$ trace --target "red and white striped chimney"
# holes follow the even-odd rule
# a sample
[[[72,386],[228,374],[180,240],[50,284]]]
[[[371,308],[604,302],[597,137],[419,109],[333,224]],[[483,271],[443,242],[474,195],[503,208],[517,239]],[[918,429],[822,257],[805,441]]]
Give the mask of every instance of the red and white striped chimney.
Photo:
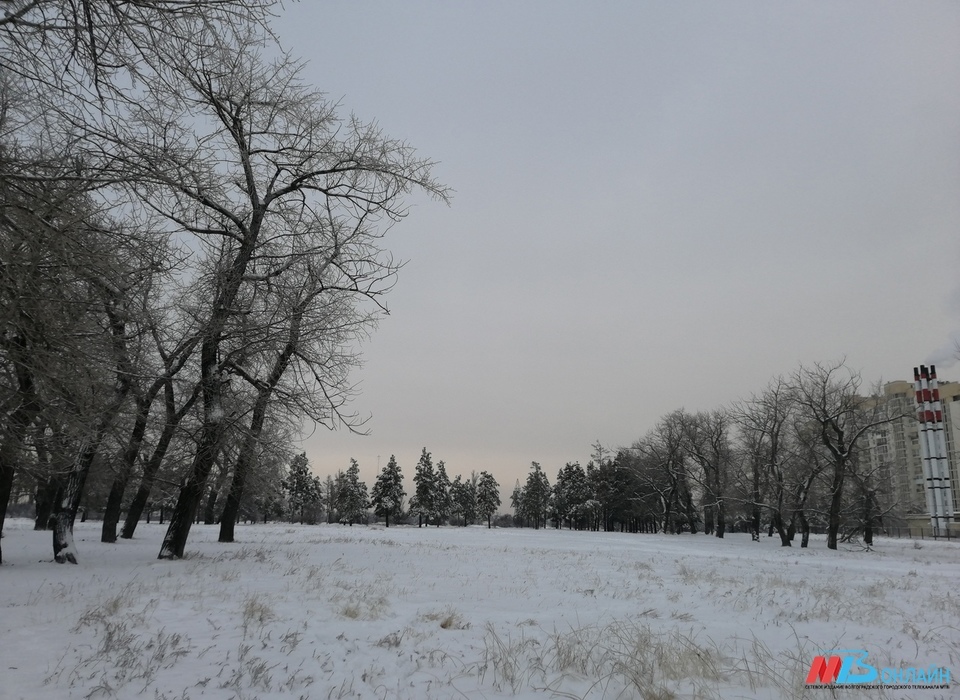
[[[931,525],[935,536],[946,534],[946,530],[953,514],[952,497],[943,420],[943,412],[939,392],[935,366],[931,365],[929,369],[922,365],[914,370],[915,386],[920,436],[919,440],[922,463],[927,508],[931,518]]]

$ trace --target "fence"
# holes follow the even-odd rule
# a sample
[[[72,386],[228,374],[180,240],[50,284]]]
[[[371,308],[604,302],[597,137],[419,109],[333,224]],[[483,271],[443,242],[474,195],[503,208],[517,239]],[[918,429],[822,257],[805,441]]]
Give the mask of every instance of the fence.
[[[956,529],[946,528],[940,529],[939,532],[935,531],[930,527],[924,527],[914,526],[912,527],[885,527],[878,535],[897,538],[945,540],[952,541],[960,541],[960,530]]]

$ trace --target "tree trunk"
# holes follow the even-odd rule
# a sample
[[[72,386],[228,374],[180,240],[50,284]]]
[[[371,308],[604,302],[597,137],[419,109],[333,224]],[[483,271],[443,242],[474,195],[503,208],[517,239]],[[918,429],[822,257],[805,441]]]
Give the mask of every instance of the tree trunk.
[[[83,489],[93,463],[110,426],[114,423],[131,388],[132,369],[126,351],[126,332],[123,320],[111,303],[106,303],[106,312],[110,322],[117,362],[117,384],[111,401],[100,416],[92,439],[84,444],[69,473],[63,498],[58,501],[54,516],[53,550],[55,562],[77,564],[76,551],[73,538],[73,526],[83,494]]]
[[[33,376],[26,361],[28,350],[26,340],[22,335],[15,335],[10,346],[16,350],[10,354],[15,361],[18,384],[18,393],[21,398],[19,406],[6,417],[6,428],[0,438],[0,533],[2,533],[9,501],[11,496],[19,450],[21,449],[27,430],[40,411],[40,407],[36,395]],[[0,544],[0,563],[2,563],[2,544]]]
[[[218,542],[225,543],[234,542],[234,531],[245,487],[246,478],[252,464],[256,440],[251,434],[245,440],[238,454],[231,483],[223,513],[221,514],[219,538]],[[300,515],[301,525],[303,521],[303,514],[302,509]]]
[[[714,530],[714,508],[712,504],[704,506],[704,532],[707,536],[713,534]]]
[[[784,526],[781,512],[777,511],[773,515],[771,523],[771,527],[775,527],[776,530],[781,540],[781,547],[791,547],[791,539],[788,535],[787,530]]]
[[[203,401],[203,425],[194,459],[186,482],[180,491],[158,558],[163,559],[182,558],[190,529],[210,471],[219,452],[225,417],[222,400],[223,381],[219,361],[220,340],[223,330],[232,313],[233,306],[255,247],[265,212],[261,203],[253,210],[251,222],[235,257],[219,281],[221,285],[210,306],[212,310],[201,345],[200,356],[200,385]]]
[[[60,482],[54,475],[46,479],[39,481],[35,499],[35,522],[34,529],[39,531],[51,529],[52,525],[51,519],[55,503],[62,498],[62,486]]]
[[[158,557],[160,559],[182,558],[189,533],[205,488],[207,478],[213,466],[219,451],[224,418],[222,403],[222,382],[218,360],[219,340],[217,333],[204,339],[201,350],[201,379],[204,402],[204,420],[196,452],[186,481],[180,490]]]
[[[841,523],[841,515],[843,488],[846,465],[844,461],[837,461],[834,466],[834,472],[829,512],[828,516],[827,547],[832,550],[838,549],[838,536]]]
[[[808,548],[809,540],[810,531],[809,524],[804,511],[802,509],[798,514],[798,519],[800,520],[801,536],[801,548]]]
[[[152,396],[138,398],[137,403],[137,413],[134,426],[120,462],[117,473],[111,487],[104,513],[101,537],[101,542],[108,543],[116,542],[117,536],[117,526],[120,519],[122,504],[126,486],[133,471],[146,431],[150,409],[157,392],[153,392]]]
[[[176,410],[173,383],[171,377],[167,376],[164,381],[165,403],[165,420],[163,429],[152,454],[144,468],[139,487],[128,509],[121,537],[125,539],[131,539],[135,532],[138,522],[149,499],[156,476],[180,422],[196,401],[198,395],[195,391],[179,410]],[[163,524],[162,510],[159,524]]]
[[[864,533],[863,540],[866,545],[873,545],[873,500],[871,490],[865,489],[864,499],[863,530]]]
[[[163,559],[182,558],[188,536],[205,489],[205,483],[219,450],[221,428],[220,417],[207,420],[201,433],[201,439],[190,469],[190,474],[181,489],[173,511],[170,516],[168,528],[164,538],[158,558]]]
[[[57,563],[78,563],[73,535],[73,526],[82,496],[86,479],[93,461],[97,454],[99,446],[106,432],[106,421],[102,421],[95,440],[87,444],[78,456],[68,477],[63,497],[58,502],[53,517],[53,548],[54,558]]]
[[[216,523],[216,509],[220,494],[223,488],[228,472],[226,464],[226,456],[222,455],[216,479],[207,496],[206,504],[204,508],[203,519],[204,524],[212,525]]]
[[[250,378],[250,383],[259,387],[249,430],[237,458],[224,512],[221,517],[220,542],[234,542],[234,524],[238,515],[247,477],[254,463],[254,455],[262,433],[269,401],[287,368],[291,359],[299,344],[301,322],[309,302],[313,297],[309,295],[294,308],[290,320],[287,341],[282,352],[278,355],[265,382],[259,385]]]
[[[155,478],[173,436],[175,429],[175,425],[166,425],[152,456],[145,466],[138,489],[128,508],[123,528],[120,536],[125,539],[132,539],[140,518],[149,500]],[[149,510],[146,517],[149,524]],[[164,522],[161,515],[161,524]]]
[[[725,505],[724,499],[722,497],[718,499],[716,515],[717,513],[717,521],[715,534],[717,538],[723,538],[726,530]]]
[[[760,465],[754,464],[752,484],[751,528],[752,540],[759,541],[761,529],[761,508],[760,504],[761,500],[761,470]]]

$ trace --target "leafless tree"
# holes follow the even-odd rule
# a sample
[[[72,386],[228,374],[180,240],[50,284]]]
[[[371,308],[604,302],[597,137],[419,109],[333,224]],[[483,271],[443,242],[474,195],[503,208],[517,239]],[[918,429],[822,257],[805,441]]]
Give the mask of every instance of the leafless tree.
[[[376,302],[389,288],[396,265],[377,245],[386,228],[377,222],[400,220],[406,213],[401,199],[415,187],[444,198],[445,190],[430,178],[431,163],[416,156],[408,145],[384,137],[376,127],[336,116],[336,107],[300,83],[298,65],[286,57],[270,64],[255,56],[251,45],[209,52],[204,40],[196,45],[170,47],[166,73],[146,82],[139,109],[132,111],[127,121],[95,135],[98,142],[111,142],[111,165],[131,177],[126,181],[143,206],[162,216],[172,234],[193,238],[191,244],[210,261],[205,282],[212,293],[205,308],[198,354],[203,420],[199,443],[161,551],[161,557],[181,557],[199,499],[219,448],[224,426],[223,396],[225,342],[235,320],[247,313],[244,304],[255,303],[259,287],[279,282],[299,260],[332,276],[330,286]],[[337,236],[344,223],[359,235],[344,239]],[[337,231],[330,231],[330,221],[338,222]],[[112,166],[103,162],[101,172]]]
[[[807,423],[816,436],[829,467],[827,545],[829,549],[837,549],[844,501],[844,487],[846,479],[853,471],[858,449],[862,448],[862,441],[871,429],[879,425],[894,419],[884,411],[878,411],[876,402],[872,407],[859,393],[862,382],[860,375],[841,361],[830,364],[817,363],[811,366],[802,366],[793,374],[792,381],[799,419]]]
[[[704,525],[706,534],[715,534],[719,539],[724,536],[726,529],[726,501],[732,458],[730,435],[732,422],[726,410],[720,409],[714,411],[691,414],[681,413],[680,417],[684,451],[699,469],[698,479],[702,484],[705,514]]]
[[[762,393],[734,405],[731,414],[739,427],[738,435],[741,451],[745,456],[745,462],[750,465],[751,527],[755,539],[759,539],[762,511],[767,510],[783,546],[790,546],[791,542],[787,531],[789,491],[786,473],[789,456],[789,430],[793,404],[789,388],[784,378],[776,377]],[[768,485],[765,499],[764,484]]]
[[[694,503],[688,471],[688,457],[684,448],[683,426],[685,413],[680,409],[662,418],[658,423],[644,438],[634,443],[631,449],[641,456],[636,465],[639,471],[636,475],[639,492],[644,493],[655,493],[661,504],[661,520],[660,529],[664,532],[681,532],[684,524],[688,525],[692,533],[696,533],[698,518]]]

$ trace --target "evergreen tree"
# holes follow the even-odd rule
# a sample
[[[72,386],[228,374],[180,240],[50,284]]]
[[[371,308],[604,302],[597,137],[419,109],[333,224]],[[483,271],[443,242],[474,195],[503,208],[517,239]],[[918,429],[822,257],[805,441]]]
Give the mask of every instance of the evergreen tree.
[[[587,502],[591,499],[591,492],[585,472],[578,462],[568,463],[559,471],[553,489],[552,516],[557,522],[557,527],[562,527],[565,521],[568,527],[580,529],[585,525],[584,521]]]
[[[511,507],[513,508],[515,521],[519,524],[522,528],[527,517],[526,504],[526,500],[524,497],[524,489],[517,480],[513,491],[511,495]]]
[[[450,487],[450,497],[453,514],[461,517],[465,526],[474,522],[477,516],[477,497],[476,474],[474,473],[470,480],[463,481],[460,475],[455,478]]]
[[[452,501],[450,493],[451,483],[445,469],[445,464],[442,460],[437,464],[434,494],[434,517],[438,528],[448,517],[452,509]]]
[[[534,521],[534,528],[545,526],[550,504],[551,491],[548,480],[539,463],[532,461],[532,468],[523,491],[524,509],[529,517]]]
[[[310,473],[309,463],[304,452],[295,457],[289,468],[288,474],[283,484],[287,497],[288,508],[291,515],[297,514],[300,523],[303,523],[308,512],[318,509],[322,503],[321,480]]]
[[[343,476],[341,487],[342,491],[342,516],[351,526],[355,523],[366,518],[366,511],[369,506],[368,490],[366,484],[359,479],[359,467],[357,461],[351,457],[351,465]]]
[[[388,528],[391,514],[396,514],[401,510],[403,498],[406,494],[403,488],[402,474],[393,454],[378,477],[372,491],[371,503],[375,510],[376,515],[384,517]]]
[[[327,522],[331,524],[337,522],[339,518],[338,507],[339,502],[338,499],[339,490],[338,485],[333,476],[328,475],[323,485],[323,490],[324,500],[327,507]]]
[[[488,528],[492,528],[492,517],[501,503],[499,492],[499,485],[493,476],[486,471],[482,471],[479,476],[476,492],[476,505],[478,517],[486,518],[488,524]]]
[[[415,487],[415,494],[411,501],[411,512],[416,513],[418,517],[418,527],[422,527],[424,518],[429,519],[434,510],[436,476],[433,466],[430,453],[424,447],[416,468],[414,479]]]

